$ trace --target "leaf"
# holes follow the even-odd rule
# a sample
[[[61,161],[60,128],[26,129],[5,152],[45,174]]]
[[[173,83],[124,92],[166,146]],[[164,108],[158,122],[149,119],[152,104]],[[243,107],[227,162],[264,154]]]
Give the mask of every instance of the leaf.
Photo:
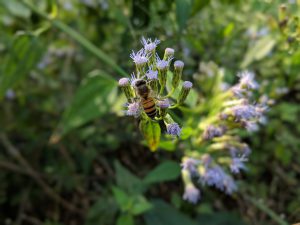
[[[193,15],[197,13],[205,7],[210,1],[211,0],[194,0],[193,3],[192,9],[192,13],[191,14]]]
[[[169,151],[174,151],[176,146],[175,147],[175,142],[172,140],[168,140],[166,141],[160,141],[159,148]]]
[[[155,151],[159,145],[161,133],[161,129],[159,123],[155,122],[151,120],[141,120],[140,125],[141,132],[142,132],[144,136],[151,151]]]
[[[185,28],[186,24],[187,21],[190,15],[191,9],[191,0],[176,0],[176,15],[177,21],[179,28],[180,32],[181,31]]]
[[[117,82],[103,71],[96,70],[88,74],[87,78],[83,80],[80,86],[76,92],[74,97],[69,107],[65,111],[61,120],[58,127],[52,136],[50,140],[51,143],[55,143],[59,141],[61,137],[69,132],[74,129],[94,119],[111,111],[111,109],[118,97],[117,94]]]
[[[4,4],[2,5],[13,15],[19,17],[25,18],[25,19],[30,17],[31,13],[31,11],[19,1],[17,0],[4,0],[3,2],[2,0],[0,4]]]
[[[170,205],[160,200],[154,200],[153,202],[152,200],[153,207],[154,205],[153,209],[148,212],[144,215],[144,219],[145,219],[147,225],[196,225],[196,223],[190,218],[174,208]]]
[[[4,60],[2,64],[3,66],[1,70],[0,85],[0,99],[2,98],[8,89],[13,87],[25,77],[35,66],[39,61],[42,55],[43,49],[44,49],[36,36],[23,33],[19,33],[14,39],[12,43],[10,48],[8,48],[9,54]]]
[[[180,138],[183,140],[185,140],[189,138],[190,136],[194,134],[194,131],[192,127],[183,127],[182,129]]]
[[[135,196],[133,206],[130,212],[134,215],[138,215],[144,213],[152,208],[152,204],[148,201],[147,200],[144,196],[140,195],[139,196]]]
[[[180,168],[179,164],[173,161],[165,161],[152,170],[144,179],[144,182],[148,184],[152,183],[156,183],[160,182],[173,180],[177,179],[180,175]]]
[[[118,218],[117,223],[117,225],[134,225],[134,219],[132,215],[128,214],[123,214]]]
[[[117,187],[114,187],[112,188],[115,199],[119,206],[122,211],[125,212],[129,211],[132,205],[132,198],[125,192],[121,189]]]
[[[276,42],[275,41],[271,36],[266,36],[261,39],[257,41],[254,45],[249,48],[247,52],[241,65],[242,68],[244,68],[251,64],[254,61],[259,60],[267,56],[274,46]]]
[[[105,224],[112,224],[115,219],[116,214],[118,208],[113,198],[114,197],[104,198],[106,197],[101,197],[90,207],[88,211],[86,220],[84,224],[86,225]]]
[[[114,164],[116,173],[116,179],[118,186],[125,190],[126,191],[130,194],[136,194],[143,193],[143,192],[146,188],[142,181],[136,176],[134,175],[124,167],[117,161],[116,160]]]

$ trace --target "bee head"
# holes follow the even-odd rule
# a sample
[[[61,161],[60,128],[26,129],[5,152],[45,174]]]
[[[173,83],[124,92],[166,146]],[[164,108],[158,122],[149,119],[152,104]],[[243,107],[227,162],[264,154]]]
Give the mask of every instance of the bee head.
[[[135,87],[139,87],[143,85],[146,85],[146,81],[142,79],[139,79],[134,82]]]

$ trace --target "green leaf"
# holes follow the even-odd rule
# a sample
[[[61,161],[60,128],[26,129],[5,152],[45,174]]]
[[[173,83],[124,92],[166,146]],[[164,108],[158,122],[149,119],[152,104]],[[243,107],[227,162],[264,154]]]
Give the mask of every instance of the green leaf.
[[[56,143],[64,135],[76,128],[94,119],[111,111],[112,107],[117,100],[117,88],[118,90],[117,82],[113,78],[102,71],[96,70],[88,74],[87,78],[83,80],[80,86],[76,92],[74,97],[69,107],[65,111],[57,129],[51,138],[50,143]]]
[[[132,198],[125,192],[121,189],[117,187],[114,187],[112,188],[115,199],[119,206],[122,211],[125,212],[129,211],[129,210],[132,206]]]
[[[196,223],[190,218],[174,208],[170,205],[160,200],[151,201],[154,206],[153,209],[148,212],[144,215],[144,219],[145,219],[147,225],[196,225]]]
[[[114,166],[115,166],[116,176],[116,180],[119,187],[120,187],[130,194],[138,194],[143,192],[146,188],[142,181],[136,176],[134,175],[128,170],[124,167],[117,161],[115,161]]]
[[[179,26],[179,30],[181,31],[185,28],[187,20],[188,20],[190,15],[191,9],[191,0],[176,0],[176,15],[178,26]]]
[[[161,129],[159,123],[155,122],[151,120],[142,120],[140,123],[140,127],[141,131],[143,134],[151,151],[155,151],[159,145],[161,133]]]
[[[160,182],[173,180],[177,179],[180,175],[180,168],[179,164],[173,161],[166,161],[162,163],[155,168],[145,177],[144,182],[149,184],[152,183],[156,183]]]
[[[189,138],[194,132],[193,128],[191,127],[183,127],[182,129],[180,138],[183,140],[185,140]]]
[[[117,225],[134,225],[134,219],[132,215],[128,214],[123,214],[118,218],[117,223]]]
[[[97,200],[88,210],[86,219],[84,224],[86,225],[105,224],[112,224],[115,219],[118,207],[117,206],[113,198],[113,197],[108,196],[110,197],[102,197]]]
[[[25,19],[30,17],[31,13],[32,12],[19,1],[17,0],[3,0],[5,1],[1,1],[0,4],[2,4],[9,12],[10,13],[15,16],[25,18]]]
[[[42,55],[43,49],[44,49],[40,43],[37,37],[33,35],[23,33],[19,33],[14,39],[11,46],[8,50],[9,55],[5,58],[2,64],[3,66],[1,69],[2,72],[0,78],[0,99],[3,97],[7,89],[13,87],[24,78],[29,74],[30,70],[32,70],[39,61]]]
[[[172,140],[167,140],[165,141],[160,141],[159,148],[169,151],[174,151],[176,146],[175,144],[177,144]]]
[[[259,60],[267,56],[274,46],[276,42],[275,41],[271,36],[266,36],[261,39],[257,41],[254,45],[255,46],[250,46],[248,51],[247,52],[241,65],[242,68],[244,68],[251,64],[253,62],[257,60]]]
[[[140,195],[139,196],[135,196],[133,204],[133,206],[130,212],[134,215],[138,215],[143,213],[151,209],[152,208],[152,204],[148,201],[147,200],[144,196]]]
[[[205,7],[210,1],[211,0],[193,0],[192,12],[191,14],[193,15],[197,13]]]

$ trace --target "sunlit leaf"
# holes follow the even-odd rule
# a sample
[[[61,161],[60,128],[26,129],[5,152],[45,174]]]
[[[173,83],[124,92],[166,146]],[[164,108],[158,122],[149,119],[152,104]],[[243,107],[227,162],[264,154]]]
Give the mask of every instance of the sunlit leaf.
[[[140,127],[141,131],[143,134],[151,151],[155,151],[159,145],[161,133],[161,129],[159,123],[155,122],[151,120],[142,120],[140,123]]]
[[[251,64],[253,62],[261,59],[268,55],[274,46],[276,42],[275,41],[271,36],[266,36],[259,40],[253,45],[255,46],[250,46],[248,51],[247,52],[241,65],[242,68],[244,68]]]

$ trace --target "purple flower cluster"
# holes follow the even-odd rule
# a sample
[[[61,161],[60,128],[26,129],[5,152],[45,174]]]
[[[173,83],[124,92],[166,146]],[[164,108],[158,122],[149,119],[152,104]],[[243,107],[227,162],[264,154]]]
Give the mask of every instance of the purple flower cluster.
[[[177,123],[170,123],[172,124],[168,124],[167,127],[167,134],[174,136],[178,136],[179,137],[181,133],[181,129]]]
[[[138,102],[135,102],[128,104],[127,108],[128,106],[128,108],[126,112],[126,115],[131,116],[138,117],[140,114],[140,104]]]
[[[234,180],[230,175],[226,173],[220,165],[214,163],[210,155],[203,155],[201,161],[193,158],[184,158],[182,165],[181,163],[183,174],[189,174],[184,176],[195,177],[200,185],[214,187],[230,195],[237,190],[237,186]],[[196,203],[200,198],[200,191],[194,186],[192,182],[188,179],[186,184],[185,192],[182,198],[192,203]],[[238,167],[238,169],[244,169],[244,167],[242,168]],[[239,166],[243,166],[242,162]],[[197,189],[198,191],[194,190]],[[231,164],[230,167],[231,169]]]
[[[213,125],[209,125],[205,130],[203,133],[202,138],[205,140],[210,140],[214,138],[215,137],[219,137],[223,135],[226,131],[226,127],[224,126],[217,127]]]

